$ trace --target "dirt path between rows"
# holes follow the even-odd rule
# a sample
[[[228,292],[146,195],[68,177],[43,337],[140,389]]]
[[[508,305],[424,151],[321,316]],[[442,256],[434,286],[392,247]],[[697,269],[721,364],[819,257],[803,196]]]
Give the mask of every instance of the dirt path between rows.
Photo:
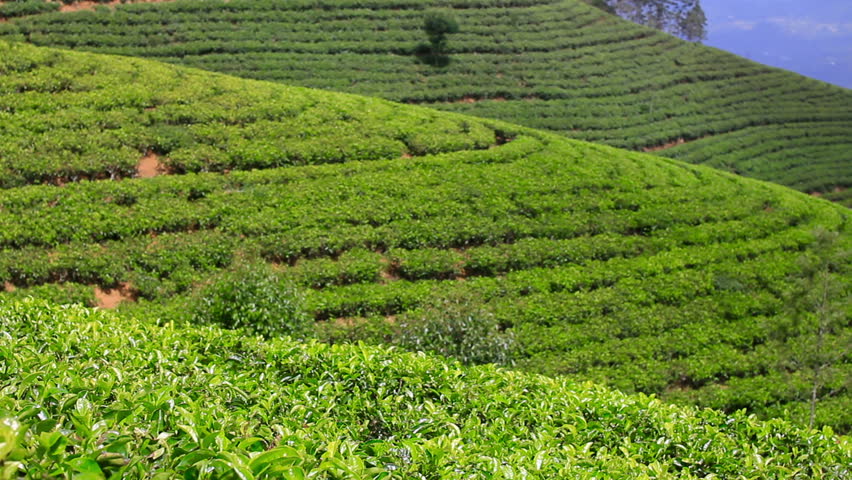
[[[160,160],[159,156],[152,152],[149,152],[139,160],[137,164],[135,178],[152,178],[167,173],[166,168]]]
[[[680,145],[687,143],[687,141],[682,137],[674,141],[666,143],[661,145],[649,147],[643,147],[642,151],[647,153],[660,151],[664,150]]]
[[[161,3],[173,0],[129,0],[123,2],[119,0],[113,0],[109,2],[98,2],[85,0],[72,3],[73,4],[63,4],[58,11],[63,12],[72,12],[84,10],[93,10],[99,6],[107,6],[111,8],[114,8],[119,5],[125,3]]]
[[[130,284],[125,282],[120,284],[118,288],[110,289],[103,289],[100,287],[95,287],[95,295],[98,307],[104,309],[114,309],[124,302],[136,302],[136,297]]]
[[[665,143],[661,145],[645,147],[642,148],[642,151],[648,153],[656,152],[693,142],[706,139],[713,135],[705,135],[700,137],[691,139],[688,140],[682,137],[670,142]]]

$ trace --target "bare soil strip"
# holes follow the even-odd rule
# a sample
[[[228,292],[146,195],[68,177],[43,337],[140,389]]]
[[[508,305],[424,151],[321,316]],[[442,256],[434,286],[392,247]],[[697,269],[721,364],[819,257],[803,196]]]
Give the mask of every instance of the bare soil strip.
[[[655,152],[664,150],[680,145],[687,143],[687,141],[682,137],[676,140],[661,145],[649,147],[645,147],[641,150],[647,153],[651,152]]]
[[[63,4],[58,11],[63,12],[72,12],[84,10],[93,10],[99,6],[107,6],[112,8],[123,3],[159,3],[173,0],[129,0],[123,2],[119,0],[113,0],[109,2],[98,2],[85,0],[87,1],[80,1],[69,4]]]
[[[100,287],[95,287],[95,295],[98,307],[104,309],[114,309],[122,303],[125,302],[135,302],[136,298],[131,285],[125,282],[120,284],[118,288],[112,289],[103,289]]]
[[[156,154],[152,152],[150,152],[140,159],[137,165],[135,178],[152,178],[160,175],[166,173],[166,169]]]

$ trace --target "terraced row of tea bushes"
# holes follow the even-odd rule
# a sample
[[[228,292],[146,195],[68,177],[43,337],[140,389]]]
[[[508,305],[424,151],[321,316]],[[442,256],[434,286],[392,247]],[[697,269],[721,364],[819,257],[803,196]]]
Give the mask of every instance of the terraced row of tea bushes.
[[[60,3],[43,0],[13,0],[9,1],[0,2],[0,19],[5,19],[56,11],[60,9]]]
[[[829,176],[842,177],[852,172],[852,163],[836,165],[829,160],[843,147],[842,142],[849,138],[849,130],[839,123],[825,123],[809,128],[801,125],[791,124],[777,127],[772,135],[767,135],[764,128],[750,128],[727,134],[706,138],[671,148],[661,154],[671,158],[702,155],[705,160],[701,162],[717,168],[733,170],[754,177],[761,177],[778,183],[787,184],[801,191],[832,194],[832,190],[822,190]],[[808,150],[822,151],[821,160],[813,161],[799,148],[788,146],[791,139],[808,143]],[[733,152],[727,151],[728,144],[739,143],[742,148]]]
[[[30,16],[0,27],[6,37],[46,45],[152,58],[246,77],[386,98],[551,130],[573,138],[638,150],[709,137],[694,148],[684,148],[670,155],[692,163],[712,162],[699,145],[713,145],[713,158],[724,158],[730,170],[807,191],[829,192],[850,187],[850,136],[831,133],[852,130],[852,95],[847,90],[760,65],[717,50],[693,44],[621,20],[575,0],[475,1],[347,1],[301,2],[180,0],[161,4],[124,5],[110,11]],[[462,27],[448,42],[449,65],[439,69],[423,62],[413,52],[427,39],[420,29],[425,12],[435,9],[450,10]],[[790,130],[809,131],[821,141],[790,134]],[[777,144],[777,155],[760,147],[765,143]],[[848,197],[830,197],[848,205]]]
[[[251,82],[185,70],[146,61],[132,61],[39,49],[27,45],[0,43],[0,186],[5,188],[30,183],[62,183],[83,179],[122,178],[136,175],[140,158],[151,153],[160,156],[161,169],[172,173],[235,170],[387,158],[490,147],[497,141],[494,129],[475,119],[439,115],[427,109],[404,109],[389,102],[332,94],[321,99],[303,89]]]
[[[681,479],[744,476],[751,478],[846,478],[852,455],[848,442],[829,431],[805,431],[779,420],[761,422],[740,412],[729,417],[716,411],[669,406],[646,396],[617,393],[604,388],[487,367],[466,368],[434,358],[361,345],[332,346],[279,339],[261,341],[245,334],[206,327],[157,326],[78,307],[54,307],[38,302],[0,303],[0,353],[6,366],[0,373],[5,393],[0,399],[0,466],[10,476],[113,478],[131,477],[351,479],[511,477]]]
[[[11,132],[42,132],[46,138],[62,139],[60,125],[98,125],[115,115],[132,139],[137,124],[124,125],[126,111],[164,119],[156,128],[178,127],[182,118],[192,119],[193,134],[230,154],[250,143],[232,129],[242,129],[255,147],[289,134],[290,144],[317,134],[316,155],[340,155],[340,146],[362,138],[374,145],[389,139],[402,143],[401,151],[340,163],[160,176],[156,178],[88,181],[56,185],[28,185],[0,190],[0,281],[7,297],[31,295],[107,306],[123,300],[122,310],[156,318],[193,320],[193,301],[243,266],[266,262],[273,276],[303,291],[305,313],[322,322],[316,332],[330,340],[362,338],[373,342],[404,329],[410,346],[420,345],[409,327],[428,314],[434,327],[457,326],[438,314],[441,305],[465,305],[455,313],[474,315],[516,340],[516,365],[533,371],[591,377],[627,389],[669,395],[685,389],[681,400],[720,404],[731,411],[745,404],[754,412],[800,411],[807,397],[795,384],[787,393],[753,387],[778,371],[759,359],[761,344],[797,342],[798,333],[770,339],[768,333],[781,318],[786,275],[796,270],[795,258],[812,242],[811,230],[819,226],[840,232],[848,245],[848,210],[781,188],[661,158],[587,144],[514,126],[377,101],[235,79],[132,60],[46,50],[22,45],[4,45],[3,64],[14,87],[4,95]],[[848,387],[827,386],[818,421],[848,432]],[[746,365],[719,373],[705,355],[735,349]],[[79,153],[80,133],[54,149],[67,157]],[[50,171],[37,157],[22,157],[16,168]],[[728,388],[725,396],[690,395],[715,385]],[[166,86],[160,90],[146,82],[146,72]],[[727,333],[719,338],[702,334],[716,330]],[[79,117],[57,113],[66,110],[84,112]]]
[[[71,301],[79,298],[78,284],[123,289],[141,302],[123,307],[127,312],[185,319],[187,302],[221,270],[258,258],[274,265],[280,279],[304,289],[306,310],[316,319],[355,328],[341,337],[380,341],[379,337],[357,333],[362,322],[384,322],[383,317],[411,318],[445,298],[459,298],[495,317],[518,340],[517,366],[530,371],[594,379],[626,390],[667,395],[675,389],[728,386],[727,406],[715,397],[697,396],[693,400],[734,410],[746,403],[752,412],[777,414],[782,407],[800,411],[808,397],[799,389],[766,388],[763,402],[743,400],[754,388],[737,393],[737,381],[773,375],[770,357],[762,357],[773,323],[781,317],[787,275],[797,270],[796,258],[812,241],[811,231],[818,226],[849,233],[845,209],[777,187],[645,155],[574,142],[551,135],[518,131],[515,140],[498,147],[422,157],[215,174],[211,173],[7,189],[0,194],[0,280],[18,288],[11,295],[41,294],[56,299],[65,287]],[[843,385],[819,409],[819,422],[847,432],[850,420],[843,412],[851,396]],[[733,348],[749,367],[707,373],[713,362],[706,352]]]

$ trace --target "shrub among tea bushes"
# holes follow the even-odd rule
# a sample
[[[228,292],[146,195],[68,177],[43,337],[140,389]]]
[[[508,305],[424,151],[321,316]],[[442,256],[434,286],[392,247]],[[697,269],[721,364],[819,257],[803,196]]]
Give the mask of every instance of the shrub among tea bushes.
[[[309,336],[313,326],[313,319],[301,308],[301,297],[296,289],[279,279],[266,264],[256,263],[245,265],[240,265],[233,270],[221,274],[197,294],[192,315],[193,322],[200,324],[211,323],[230,329],[241,328],[267,337],[287,335],[297,338],[305,338]]]
[[[517,346],[513,334],[502,330],[495,316],[481,305],[461,296],[454,296],[439,301],[420,310],[403,316],[399,323],[399,332],[395,340],[396,344],[410,351],[422,351],[456,359],[466,364],[477,364],[494,363],[504,365],[511,364]]]

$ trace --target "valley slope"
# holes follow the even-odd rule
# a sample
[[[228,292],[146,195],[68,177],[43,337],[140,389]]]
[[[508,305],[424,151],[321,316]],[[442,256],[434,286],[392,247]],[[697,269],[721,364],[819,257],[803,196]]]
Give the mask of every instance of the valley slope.
[[[852,174],[852,92],[785,71],[770,68],[715,49],[694,44],[618,19],[576,0],[347,0],[303,1],[241,0],[219,1],[178,0],[174,2],[124,5],[92,11],[35,15],[0,24],[4,37],[46,45],[151,58],[246,77],[373,96],[506,121],[612,146],[640,150],[778,183],[852,206]],[[437,9],[451,12],[460,22],[462,32],[449,36],[446,56],[432,59],[415,53],[427,39],[421,28],[426,13]]]
[[[668,400],[806,421],[810,391],[809,370],[786,361],[783,352],[810,341],[811,333],[779,330],[786,317],[784,296],[817,227],[839,232],[841,248],[850,247],[848,209],[786,188],[672,160],[591,144],[504,123],[367,98],[235,78],[138,59],[69,52],[0,42],[0,281],[7,297],[36,297],[110,307],[133,316],[189,322],[203,289],[240,265],[253,264],[300,291],[300,306],[332,340],[393,341],[401,328],[453,301],[514,336],[516,366],[523,370],[599,382],[625,390],[652,393]],[[821,392],[816,422],[847,432],[851,424],[848,349]],[[825,338],[835,345],[848,345],[850,330],[846,325]],[[848,258],[835,275],[848,286]]]

